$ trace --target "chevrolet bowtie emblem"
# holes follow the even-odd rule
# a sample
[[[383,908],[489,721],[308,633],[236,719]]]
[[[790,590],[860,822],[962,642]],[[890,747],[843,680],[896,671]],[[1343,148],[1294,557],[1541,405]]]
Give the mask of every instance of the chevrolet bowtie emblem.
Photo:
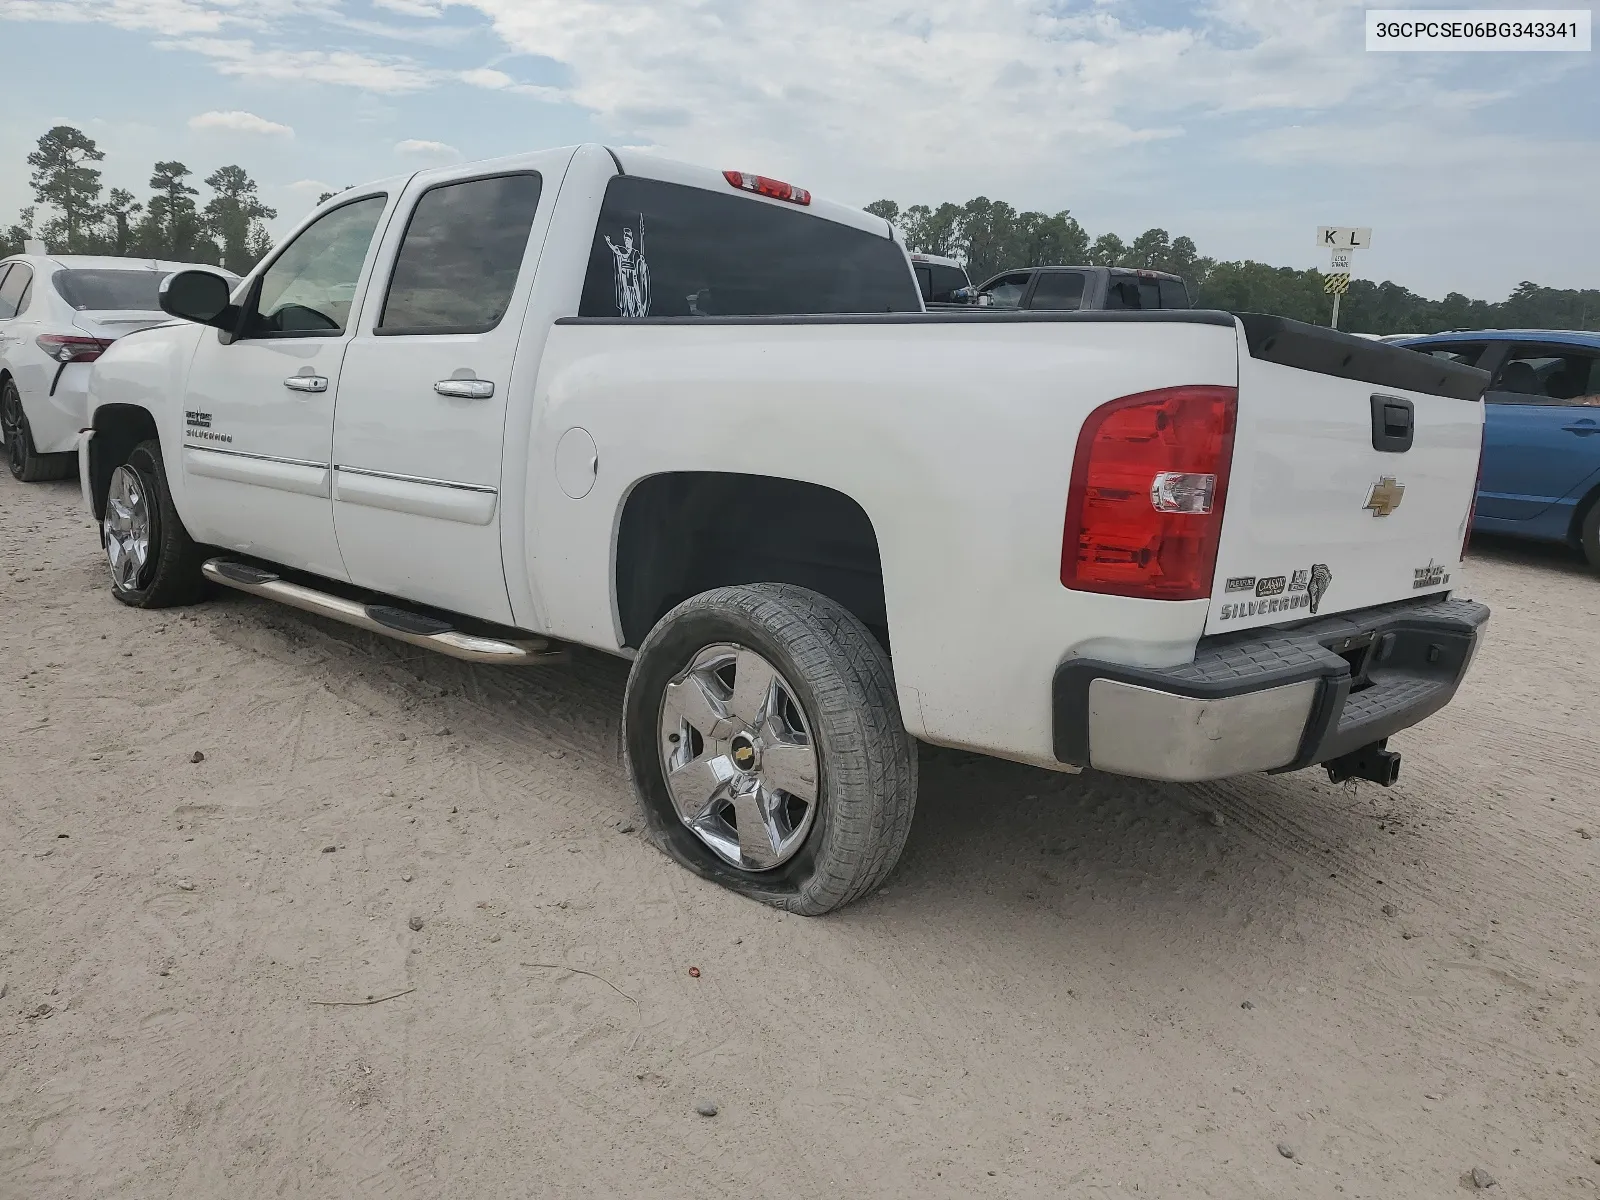
[[[1369,490],[1363,507],[1373,513],[1374,517],[1387,517],[1400,506],[1405,490],[1404,485],[1398,483],[1394,477],[1385,476],[1380,478]]]

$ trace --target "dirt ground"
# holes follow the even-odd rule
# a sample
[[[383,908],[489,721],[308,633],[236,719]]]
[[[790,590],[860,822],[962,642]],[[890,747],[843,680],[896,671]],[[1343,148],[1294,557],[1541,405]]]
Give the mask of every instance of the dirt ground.
[[[79,1197],[1134,1196],[1418,1198],[1460,1195],[1479,1166],[1507,1197],[1599,1196],[1600,750],[1592,727],[1600,649],[1600,586],[1569,554],[1496,545],[1474,552],[1468,586],[1496,609],[1488,643],[1454,706],[1396,741],[1406,765],[1395,789],[1332,787],[1318,771],[1189,787],[1051,774],[950,752],[923,752],[921,804],[906,857],[882,893],[825,920],[785,917],[696,880],[642,840],[617,750],[623,664],[597,655],[534,671],[471,667],[239,595],[180,612],[140,613],[114,603],[74,486],[0,481],[0,1196],[13,1200]]]

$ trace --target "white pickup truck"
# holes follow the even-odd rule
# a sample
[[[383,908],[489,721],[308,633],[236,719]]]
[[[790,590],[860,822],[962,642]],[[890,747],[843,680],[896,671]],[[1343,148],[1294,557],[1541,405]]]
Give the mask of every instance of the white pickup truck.
[[[915,805],[918,739],[1048,767],[1188,781],[1325,764],[1334,776],[1392,781],[1399,761],[1383,742],[1447,704],[1468,667],[1488,610],[1454,596],[1482,438],[1481,371],[1292,322],[1206,311],[925,314],[907,256],[885,222],[778,181],[584,146],[418,173],[339,193],[229,295],[213,274],[181,272],[164,281],[163,308],[182,320],[119,339],[96,364],[79,458],[85,501],[100,521],[115,597],[138,607],[185,603],[222,584],[473,661],[539,664],[572,643],[630,657],[625,749],[646,823],[660,846],[700,875],[796,913],[822,914],[879,886],[902,851]]]

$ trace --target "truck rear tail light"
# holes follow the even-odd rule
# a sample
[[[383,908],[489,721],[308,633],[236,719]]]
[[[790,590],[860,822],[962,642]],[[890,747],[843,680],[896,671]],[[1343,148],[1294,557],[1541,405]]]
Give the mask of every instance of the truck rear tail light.
[[[773,178],[726,169],[723,173],[728,183],[737,188],[770,198],[805,206],[811,204],[811,194],[806,190]]]
[[[36,338],[36,345],[54,360],[62,364],[78,362],[86,363],[95,361],[112,344],[112,340],[80,336],[45,334]]]
[[[1092,411],[1080,430],[1067,507],[1061,559],[1061,583],[1074,590],[1166,600],[1200,599],[1209,596],[1214,575],[1236,424],[1237,390],[1228,386],[1190,385],[1154,390],[1113,400]]]

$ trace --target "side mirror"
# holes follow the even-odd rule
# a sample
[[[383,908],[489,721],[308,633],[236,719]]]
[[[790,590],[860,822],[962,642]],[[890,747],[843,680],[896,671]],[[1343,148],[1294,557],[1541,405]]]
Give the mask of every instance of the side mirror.
[[[167,276],[160,285],[158,299],[161,310],[174,317],[231,331],[238,313],[230,303],[230,285],[222,275],[202,270],[185,270]]]

